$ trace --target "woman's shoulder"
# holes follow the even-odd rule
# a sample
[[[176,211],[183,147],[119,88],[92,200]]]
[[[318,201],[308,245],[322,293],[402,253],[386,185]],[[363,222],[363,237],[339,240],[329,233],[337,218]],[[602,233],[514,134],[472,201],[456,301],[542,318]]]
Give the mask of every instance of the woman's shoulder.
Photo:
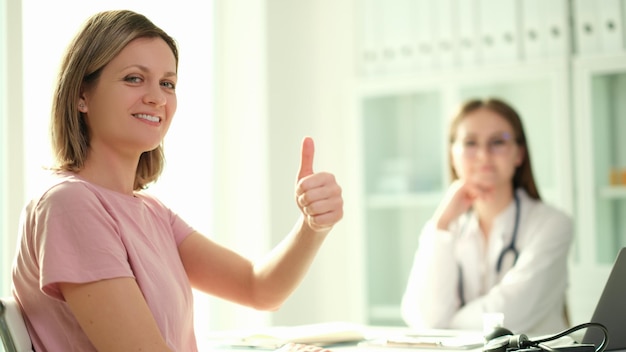
[[[85,205],[87,200],[93,197],[89,191],[85,183],[78,179],[73,177],[71,173],[54,171],[41,178],[35,189],[30,193],[27,201],[22,210],[23,214],[27,216],[43,213],[47,213],[59,211],[65,212],[69,209],[75,209]]]
[[[56,171],[49,174],[41,184],[39,188],[36,192],[33,198],[38,199],[48,199],[52,198],[57,199],[72,198],[88,191],[87,183],[79,178],[74,174],[70,172]]]
[[[115,197],[130,197],[125,195],[117,194],[113,191],[107,190],[84,179],[74,173],[65,171],[58,171],[49,175],[48,179],[44,182],[39,190],[31,200],[37,204],[44,203],[60,204],[65,203],[72,204],[73,209],[77,205],[90,203],[95,201],[100,202],[106,199],[111,199]]]
[[[571,225],[573,219],[564,210],[548,202],[541,199],[535,199],[529,196],[522,188],[517,191],[522,203],[522,207],[527,207],[530,217],[537,219],[543,219],[544,222],[554,222],[560,225]]]

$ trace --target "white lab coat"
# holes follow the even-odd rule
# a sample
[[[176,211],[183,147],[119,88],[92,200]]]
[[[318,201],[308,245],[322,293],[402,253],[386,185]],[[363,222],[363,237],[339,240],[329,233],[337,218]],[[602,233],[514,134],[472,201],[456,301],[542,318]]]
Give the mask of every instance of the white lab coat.
[[[433,223],[426,224],[422,231],[408,283],[402,302],[402,315],[408,326],[416,328],[440,328],[481,330],[483,326],[483,312],[500,312],[504,314],[503,325],[514,332],[535,336],[560,332],[568,327],[564,317],[565,296],[568,283],[568,256],[573,237],[571,217],[553,207],[529,197],[523,189],[516,190],[520,203],[520,216],[515,246],[520,254],[514,266],[512,252],[507,253],[500,273],[496,272],[496,263],[503,249],[510,245],[515,219],[515,205],[514,201],[495,219],[489,241],[485,243],[476,217],[470,211],[452,223],[449,231],[436,230]],[[461,274],[465,305],[461,306],[459,290]]]

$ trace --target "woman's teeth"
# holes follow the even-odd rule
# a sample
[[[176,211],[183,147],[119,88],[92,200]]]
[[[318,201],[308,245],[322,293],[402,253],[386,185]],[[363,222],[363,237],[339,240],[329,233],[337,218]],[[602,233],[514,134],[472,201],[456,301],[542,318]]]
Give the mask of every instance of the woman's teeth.
[[[135,114],[133,115],[137,118],[142,119],[153,122],[159,122],[160,120],[160,118],[155,116],[144,114]]]

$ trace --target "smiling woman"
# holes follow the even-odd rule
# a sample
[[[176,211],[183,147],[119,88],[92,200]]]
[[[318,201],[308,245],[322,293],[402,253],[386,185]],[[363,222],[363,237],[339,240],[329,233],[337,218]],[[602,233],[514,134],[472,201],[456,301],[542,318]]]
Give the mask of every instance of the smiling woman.
[[[161,175],[163,139],[177,107],[174,91],[178,81],[173,73],[178,73],[178,52],[175,40],[140,13],[128,10],[99,11],[84,23],[65,53],[54,87],[52,115],[53,172],[24,209],[19,228],[21,237],[13,272],[14,295],[22,307],[33,342],[39,349],[50,344],[66,345],[69,340],[80,346],[114,350],[146,348],[156,345],[163,349],[196,350],[194,336],[192,287],[214,296],[249,308],[268,311],[278,309],[303,278],[326,236],[343,215],[341,189],[330,172],[313,172],[314,147],[312,138],[303,139],[300,168],[296,170],[294,199],[297,220],[280,242],[262,258],[253,261],[204,236],[186,223],[192,219],[185,210],[175,213],[146,188]],[[203,107],[188,116],[194,130],[184,136],[194,146],[179,157],[183,177],[172,185],[180,199],[210,216],[212,197],[203,198],[202,191],[213,184],[207,173],[197,172],[198,165],[207,165],[207,135],[212,128],[205,128],[207,106],[206,81],[193,90],[204,98],[195,100]],[[249,206],[259,197],[249,193],[237,220],[256,220],[259,208]],[[254,151],[245,150],[242,160],[249,167],[238,177],[247,180],[257,171],[250,167],[249,159],[260,160]],[[255,228],[246,233],[254,245],[268,239],[264,229]],[[185,20],[197,29],[186,8]],[[202,34],[194,32],[193,38],[202,40]],[[202,64],[193,74],[206,71]],[[265,185],[252,182],[257,190]]]
[[[158,183],[151,186],[151,191],[169,204],[204,233],[211,234],[213,226],[211,213],[212,185],[212,142],[208,137],[213,131],[212,106],[213,96],[212,87],[213,65],[213,22],[206,19],[212,18],[212,4],[203,3],[201,9],[195,1],[184,1],[184,5],[173,7],[169,1],[138,0],[130,2],[123,0],[113,0],[105,2],[86,2],[78,0],[60,0],[53,3],[28,0],[21,1],[21,8],[15,8],[17,2],[0,0],[1,10],[10,9],[4,14],[11,21],[1,23],[11,25],[9,40],[23,37],[23,41],[14,43],[11,52],[13,60],[10,74],[12,113],[4,116],[24,116],[24,120],[18,119],[4,120],[11,132],[8,140],[20,140],[12,143],[11,159],[4,161],[11,163],[11,172],[5,179],[13,180],[10,192],[1,194],[5,199],[11,194],[11,210],[3,213],[10,221],[2,221],[3,233],[11,236],[3,236],[2,273],[3,293],[9,294],[10,265],[14,254],[18,217],[26,195],[30,195],[40,188],[44,178],[42,168],[50,165],[50,144],[48,136],[52,89],[60,58],[67,45],[67,41],[86,18],[96,11],[119,8],[130,8],[146,14],[157,23],[167,27],[184,51],[179,68],[180,86],[176,88],[179,95],[184,96],[185,104],[178,109],[176,126],[165,139],[167,164]],[[193,185],[193,195],[201,198],[206,207],[199,208],[191,205],[181,193],[182,185]],[[197,314],[197,325],[201,330],[215,323],[208,319],[211,314]],[[194,298],[198,311],[208,311],[209,300],[201,294]],[[203,156],[202,162],[190,164],[188,160],[190,150],[200,150]],[[25,103],[22,107],[20,95],[23,90]],[[22,123],[29,128],[22,133]],[[21,142],[24,135],[28,139],[28,143]],[[24,58],[16,56],[23,51]],[[8,139],[2,138],[3,144]]]
[[[78,175],[110,189],[119,190],[119,186],[108,184],[115,178],[102,176],[108,171],[90,166],[90,161],[106,159],[133,163],[131,170],[137,167],[139,156],[151,153],[157,147],[155,154],[162,155],[160,145],[172,120],[176,107],[175,89],[178,69],[177,47],[173,39],[156,31],[149,33],[151,22],[140,28],[153,36],[134,40],[130,37],[125,41],[118,37],[104,44],[112,46],[110,57],[103,55],[107,48],[96,48],[99,53],[93,61],[86,60],[91,67],[79,67],[73,56],[65,63],[59,80],[53,78],[48,82],[57,82],[58,90],[54,96],[45,79],[45,67],[57,65],[41,59],[41,51],[45,52],[48,45],[55,46],[53,40],[47,43],[47,39],[65,36],[56,34],[26,32],[24,36],[26,101],[49,101],[51,95],[56,98],[52,107],[54,119],[52,126],[53,143],[57,165],[64,170],[83,171]],[[47,138],[32,138],[35,134],[27,136],[29,140],[45,142],[38,144],[28,144],[26,160],[38,160],[38,165],[28,164],[34,170],[26,175],[37,175],[36,167],[52,165],[46,157],[35,151],[49,150]],[[26,126],[46,126],[50,115],[50,104],[29,104],[25,110]],[[139,184],[135,183],[134,191],[155,180],[142,175],[157,175],[161,173],[162,163],[156,171],[139,169],[138,176]],[[45,18],[32,19],[42,10],[38,7],[32,13],[28,3],[24,5],[24,24],[27,29],[31,20],[41,25]],[[18,279],[13,281],[16,295],[23,291],[27,281],[25,271],[16,268],[14,273]],[[125,23],[116,34],[127,33],[132,25],[139,26],[140,19],[130,23],[130,15],[123,22],[120,14],[119,21],[109,19],[113,24]],[[29,194],[42,187],[36,176],[28,179]],[[50,218],[40,222],[46,233],[54,233],[54,222]],[[79,240],[64,249],[79,248],[81,253],[89,246]],[[84,239],[97,230],[84,229],[77,231],[79,239]],[[78,123],[58,122],[57,118],[73,118],[77,116],[83,117]],[[206,85],[204,77],[202,88],[198,89],[204,96],[211,96],[210,87]],[[171,284],[162,283],[156,284],[161,292],[171,292]],[[210,118],[204,118],[201,124],[196,123],[194,127],[201,126],[210,131]],[[195,195],[206,194],[208,190],[206,186],[196,188]],[[88,137],[81,142],[80,138],[85,130],[84,125],[90,126]],[[76,41],[97,46],[96,41],[82,38]],[[108,163],[107,167],[111,170],[120,169],[119,164]],[[53,247],[46,247],[46,258],[53,255]],[[63,292],[64,297],[72,297],[73,288]],[[206,221],[195,221],[199,229],[206,226]],[[192,302],[190,289],[184,302]],[[135,267],[134,275],[140,277],[140,267]],[[20,296],[20,303],[27,306],[25,296]],[[58,2],[51,11],[62,11],[58,6]],[[112,43],[117,43],[125,49],[114,48]],[[36,347],[42,342],[33,336]],[[84,208],[80,210],[85,216],[90,211]],[[184,140],[174,140],[177,145],[184,144]],[[47,135],[45,128],[40,128],[43,137]],[[88,45],[73,44],[78,48],[84,48]],[[157,127],[150,119],[157,117]],[[80,150],[90,152],[80,157]],[[82,20],[89,16],[75,15]],[[159,251],[163,260],[166,251]],[[40,88],[42,95],[38,96],[36,88]],[[187,66],[188,72],[198,71]],[[133,182],[131,173],[130,186],[132,192]],[[69,82],[84,82],[80,86]],[[81,127],[72,131],[71,125]],[[169,12],[169,20],[176,16]],[[71,87],[81,87],[80,92]],[[195,170],[209,174],[207,170]],[[151,158],[146,164],[153,165]],[[109,31],[113,26],[105,26]],[[112,145],[116,150],[111,153]],[[128,159],[119,156],[128,155]],[[58,46],[65,48],[65,44]]]
[[[343,217],[342,190],[332,173],[313,170],[314,144],[311,137],[303,138],[299,166],[293,186],[293,201],[299,213],[290,231],[261,258],[251,259],[203,235],[175,211],[146,189],[163,171],[163,140],[177,108],[176,90],[179,55],[176,40],[145,16],[130,10],[110,10],[94,13],[84,22],[65,51],[54,87],[51,122],[53,165],[44,186],[27,202],[20,218],[18,250],[12,273],[13,295],[19,304],[35,349],[64,350],[76,348],[87,351],[151,350],[156,351],[196,351],[192,288],[239,305],[262,311],[278,310],[304,278],[318,251],[333,228]]]
[[[77,107],[80,114],[68,114],[68,110],[76,108],[63,102],[53,105],[54,116],[52,128],[53,146],[58,150],[57,157],[65,162],[59,168],[74,171],[83,177],[93,180],[124,193],[129,194],[138,189],[146,187],[157,179],[163,170],[164,159],[162,143],[174,117],[177,105],[175,89],[178,60],[177,48],[174,42],[164,42],[160,37],[137,38],[125,45],[124,49],[103,68],[88,75],[85,79],[85,86],[81,92]],[[132,169],[137,168],[137,160],[139,160],[135,182],[130,182],[125,186],[116,183],[107,171],[127,166]],[[76,134],[76,126],[84,127],[89,126],[89,134],[78,134],[84,138],[74,139],[72,134]],[[103,169],[96,167],[103,159],[108,161]],[[79,156],[73,148],[77,143],[81,146]],[[118,159],[119,165],[110,162],[120,156],[120,152],[125,157]],[[167,60],[157,60],[157,58],[167,58]],[[57,94],[67,94],[63,90]],[[134,64],[142,61],[141,65]]]
[[[184,97],[185,102],[177,111],[176,127],[165,139],[167,165],[158,185],[153,186],[153,190],[183,211],[185,216],[191,216],[208,232],[212,225],[205,213],[200,214],[196,209],[188,206],[180,207],[185,202],[175,190],[183,177],[189,180],[189,174],[202,175],[203,182],[196,185],[195,192],[210,199],[212,144],[210,139],[205,137],[213,131],[212,108],[212,84],[206,84],[212,81],[213,54],[212,50],[213,24],[205,19],[212,17],[211,5],[201,9],[193,1],[185,2],[184,6],[172,7],[170,2],[141,0],[132,2],[117,0],[103,2],[87,2],[76,0],[60,0],[53,4],[30,0],[24,0],[23,4],[24,40],[24,102],[46,102],[35,104],[24,104],[24,114],[30,143],[25,146],[26,172],[26,189],[28,196],[36,191],[44,178],[42,167],[50,165],[48,126],[52,88],[60,58],[67,45],[67,38],[72,37],[75,31],[87,17],[97,11],[120,8],[129,8],[145,14],[157,23],[165,26],[183,49],[178,76],[181,83],[177,88],[178,95]],[[201,150],[206,159],[201,163],[188,164],[187,159],[189,150]],[[35,28],[48,28],[44,32]],[[180,169],[188,170],[184,175]]]
[[[4,291],[8,293],[10,266],[14,251],[19,214],[26,197],[37,191],[45,178],[41,168],[50,164],[48,129],[52,89],[60,59],[69,39],[87,16],[101,10],[126,8],[143,13],[168,29],[181,48],[177,89],[180,102],[173,127],[165,138],[166,166],[158,182],[150,186],[150,191],[158,196],[207,235],[253,256],[261,255],[272,242],[268,208],[269,189],[258,186],[269,184],[265,89],[266,81],[265,9],[261,3],[247,0],[233,0],[226,2],[201,2],[184,0],[175,6],[164,0],[112,0],[105,2],[70,0],[43,2],[35,0],[11,1],[0,0],[5,5],[7,21],[1,21],[10,34],[7,38],[10,72],[5,76],[10,83],[9,100],[2,108],[15,118],[6,120],[8,138],[1,142],[12,141],[5,183],[12,185],[2,196],[10,200],[6,207],[2,248],[8,255],[2,255]],[[209,328],[258,327],[270,324],[269,314],[246,309],[201,295],[194,295],[198,331],[205,331]],[[240,221],[242,203],[258,211],[248,214],[246,221]],[[301,307],[293,307],[293,316],[302,319]],[[220,32],[224,40],[214,40],[214,32]],[[286,198],[284,207],[293,212],[292,205]],[[220,199],[220,207],[212,207],[213,199]],[[213,71],[215,61],[219,61],[220,72]],[[219,47],[219,55],[213,55],[214,46]],[[335,303],[335,293],[326,300]],[[222,151],[218,154],[213,153],[217,146]],[[255,174],[254,182],[250,182],[250,174]],[[222,88],[213,92],[214,84]],[[213,118],[215,110],[221,119]]]

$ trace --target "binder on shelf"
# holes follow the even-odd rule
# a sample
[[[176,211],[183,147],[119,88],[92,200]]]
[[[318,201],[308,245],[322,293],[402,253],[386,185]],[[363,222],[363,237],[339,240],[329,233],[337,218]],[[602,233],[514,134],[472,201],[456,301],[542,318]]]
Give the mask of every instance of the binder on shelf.
[[[380,7],[384,4],[379,0],[363,0],[359,9],[358,21],[360,25],[360,33],[359,44],[360,42],[359,58],[361,73],[365,76],[370,76],[378,74],[383,71],[383,34],[382,21],[380,17]]]
[[[411,16],[414,20],[413,30],[414,46],[416,50],[415,61],[415,66],[417,71],[424,71],[433,69],[435,66],[435,58],[437,54],[437,48],[434,34],[433,3],[429,0],[413,0],[411,8],[413,12]]]
[[[497,63],[509,63],[519,61],[519,35],[515,0],[478,0],[479,14],[479,28],[481,35],[481,61],[486,64]]]
[[[462,1],[458,1],[455,7],[456,12],[454,17],[457,24],[456,38],[455,38],[458,56],[458,65],[461,67],[475,67],[478,63],[478,48],[480,39],[478,30],[477,9],[477,0],[466,0]]]
[[[571,36],[568,13],[568,5],[567,0],[552,0],[548,1],[540,1],[543,8],[538,10],[544,12],[543,32],[545,33],[546,51],[547,56],[552,58],[557,57],[565,57],[569,55],[570,51],[570,40]]]
[[[380,1],[380,15],[382,16],[384,51],[383,53],[385,72],[390,73],[406,73],[412,70],[414,50],[411,44],[412,40],[411,29],[414,20],[408,11],[413,0],[392,0]]]
[[[598,24],[598,9],[596,0],[572,0],[575,30],[575,42],[576,46],[575,50],[578,55],[585,56],[598,53],[600,49],[600,44]]]
[[[525,60],[544,59],[547,55],[547,34],[545,31],[545,24],[547,21],[547,15],[543,10],[546,4],[545,0],[521,0],[520,17],[521,25],[522,55]]]
[[[604,0],[594,2],[595,6],[597,6],[599,39],[602,53],[617,53],[623,50],[623,42],[624,36],[623,32],[622,7],[622,0]]]
[[[530,60],[560,57],[566,57],[569,53],[569,34],[567,0],[552,0],[548,1],[540,0],[524,0],[520,2],[521,7],[520,9],[521,33],[520,33],[522,56],[525,60]]]
[[[437,48],[436,53],[436,65],[440,68],[453,68],[457,63],[457,54],[455,36],[455,28],[456,24],[453,15],[453,7],[452,0],[438,0],[432,2],[433,10],[433,16],[435,20],[434,26],[435,44]]]

